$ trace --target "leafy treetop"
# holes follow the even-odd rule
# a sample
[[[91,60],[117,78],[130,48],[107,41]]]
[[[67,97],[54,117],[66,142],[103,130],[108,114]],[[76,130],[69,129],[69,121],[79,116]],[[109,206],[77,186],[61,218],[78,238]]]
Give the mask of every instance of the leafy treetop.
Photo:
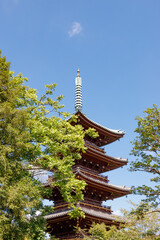
[[[151,203],[153,207],[158,207],[158,206],[160,202],[160,188],[159,184],[160,180],[160,111],[156,105],[152,105],[154,106],[152,108],[148,108],[146,109],[148,110],[144,111],[144,117],[135,117],[138,122],[138,126],[135,130],[135,131],[138,135],[132,143],[133,144],[133,148],[131,154],[135,156],[136,160],[131,163],[131,171],[142,171],[147,173],[151,173],[151,177],[150,182],[154,183],[154,187],[144,185],[136,188],[134,188],[134,192],[143,195],[147,196],[146,197],[143,202],[149,202]]]

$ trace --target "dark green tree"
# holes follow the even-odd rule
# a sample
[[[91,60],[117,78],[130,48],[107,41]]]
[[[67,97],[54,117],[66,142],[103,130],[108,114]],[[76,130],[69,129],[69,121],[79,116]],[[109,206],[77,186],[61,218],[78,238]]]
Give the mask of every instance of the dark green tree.
[[[59,103],[63,98],[63,96],[59,96],[54,100],[50,97],[54,92],[56,84],[47,85],[45,94],[38,98],[36,90],[28,87],[23,84],[28,80],[20,74],[14,77],[14,72],[10,72],[10,64],[6,62],[6,58],[0,55],[0,238],[5,240],[14,239],[18,240],[45,239],[44,232],[46,226],[43,216],[46,212],[46,208],[42,205],[43,196],[47,194],[38,180],[35,179],[31,171],[33,167],[37,166],[41,169],[48,170],[54,172],[55,181],[54,183],[60,190],[65,200],[69,203],[70,207],[75,208],[73,215],[82,213],[75,206],[78,201],[83,199],[82,191],[85,187],[85,183],[75,178],[72,169],[75,160],[81,157],[80,153],[85,150],[84,143],[84,137],[85,133],[82,127],[78,125],[73,126],[65,119],[70,115],[60,110],[64,107]],[[89,129],[87,133],[93,135],[95,133]],[[41,213],[37,217],[37,210]],[[73,117],[71,121],[77,121]]]
[[[36,156],[36,149],[32,143],[32,141],[28,126],[28,120],[30,115],[29,106],[32,102],[29,98],[27,99],[26,95],[29,90],[23,84],[25,80],[20,73],[14,78],[13,73],[9,71],[10,65],[5,58],[0,55],[0,239],[44,239],[44,221],[41,216],[36,218],[35,219],[36,210],[42,208],[41,195],[41,186],[25,169],[25,161],[26,163]]]
[[[134,188],[133,192],[137,194],[144,195],[145,197],[142,204],[139,209],[149,205],[145,203],[151,203],[152,207],[157,208],[160,202],[160,188],[159,184],[160,180],[160,111],[156,105],[153,105],[153,107],[146,110],[143,117],[136,117],[137,122],[138,120],[138,125],[134,132],[138,134],[135,139],[132,143],[133,147],[131,154],[135,156],[136,160],[131,163],[131,171],[140,171],[150,173],[150,181],[155,184],[153,187],[144,185]],[[146,210],[147,212],[147,207]]]

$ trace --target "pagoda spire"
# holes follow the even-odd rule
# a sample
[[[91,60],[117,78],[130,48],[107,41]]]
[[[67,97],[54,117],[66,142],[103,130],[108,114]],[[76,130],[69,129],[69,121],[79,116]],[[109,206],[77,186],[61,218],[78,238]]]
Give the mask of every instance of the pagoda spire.
[[[78,68],[77,73],[77,77],[75,79],[75,109],[76,113],[78,111],[82,111],[82,78],[80,76],[80,71]]]

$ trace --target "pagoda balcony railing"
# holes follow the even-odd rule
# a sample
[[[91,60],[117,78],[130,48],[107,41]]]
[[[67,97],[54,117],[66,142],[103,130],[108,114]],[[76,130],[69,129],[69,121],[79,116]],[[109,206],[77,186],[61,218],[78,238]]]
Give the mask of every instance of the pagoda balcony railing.
[[[90,168],[85,166],[85,167],[80,164],[77,164],[73,166],[73,172],[77,172],[76,171],[78,167],[80,170],[89,174],[91,174],[91,173],[96,175],[99,174],[98,171],[91,169]],[[83,161],[88,161],[85,159],[83,159]]]
[[[87,203],[83,201],[84,202],[80,202],[80,206],[82,206],[86,207],[90,209],[94,209],[97,210],[97,209],[104,212],[111,213],[112,211],[110,207],[111,206],[106,206],[104,207],[96,205],[93,205],[93,201],[92,204],[88,203]]]
[[[91,199],[92,201],[92,205],[98,206],[101,207],[101,201],[96,200],[94,199],[95,200],[92,199],[88,197],[84,197],[84,201],[83,199],[82,203],[90,204],[91,203]]]
[[[58,212],[68,208],[68,203],[66,203],[62,202],[65,204],[55,205],[54,208],[54,212]]]
[[[110,207],[109,206],[105,206],[103,207],[92,203],[91,205],[90,202],[92,201],[86,201],[88,202],[82,201],[84,202],[79,202],[78,206],[79,205],[81,207],[86,207],[86,208],[98,210],[104,212],[111,213],[112,211]],[[66,202],[65,204],[57,206],[57,204],[54,208],[54,212],[58,212],[63,210],[67,208],[68,208],[68,204]]]
[[[54,202],[54,208],[60,206],[68,204],[63,200],[57,200],[55,201]]]
[[[91,205],[93,206],[93,205],[97,207],[103,208],[104,210],[104,208],[111,212],[112,212],[111,207],[112,206],[103,205],[105,204],[102,205],[100,201],[96,200],[94,200],[94,202],[92,198],[92,203]],[[83,203],[90,204],[91,202],[91,199],[86,197],[85,198],[81,203]]]

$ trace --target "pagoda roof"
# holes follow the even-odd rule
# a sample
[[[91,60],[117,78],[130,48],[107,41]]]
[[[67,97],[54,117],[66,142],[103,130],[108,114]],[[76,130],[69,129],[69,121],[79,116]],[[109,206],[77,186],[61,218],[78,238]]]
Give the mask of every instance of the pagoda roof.
[[[84,180],[85,178],[85,182],[88,184],[91,184],[102,190],[114,193],[113,198],[114,198],[126,195],[130,193],[131,188],[127,188],[124,186],[120,186],[108,183],[108,181],[104,178],[98,175],[96,175],[80,170],[80,168],[77,168],[77,171],[74,173]]]
[[[127,195],[130,193],[131,189],[124,186],[120,186],[109,183],[108,181],[109,180],[104,177],[87,172],[83,170],[78,167],[77,167],[74,172],[77,178],[78,178],[85,181],[86,182],[88,186],[92,186],[95,190],[96,189],[106,192],[104,193],[111,193],[110,196],[111,200],[112,199]],[[50,185],[49,181],[48,183],[43,184],[44,187],[49,187]]]
[[[78,111],[74,114],[78,116],[78,123],[80,123],[84,128],[88,128],[90,127],[95,129],[99,134],[99,135],[103,135],[103,136],[107,137],[106,140],[101,143],[101,146],[108,144],[117,140],[123,137],[125,133],[124,131],[119,130],[115,130],[108,128],[105,127],[93,121],[86,117],[86,115],[79,111]]]
[[[88,181],[98,184],[100,184],[102,188],[104,185],[106,190],[106,186],[108,190],[121,193],[123,195],[129,194],[129,192],[131,189],[132,188],[128,188],[124,186],[120,186],[109,183],[108,184],[108,180],[104,177],[90,173],[80,169],[78,166],[74,172],[76,176],[77,175],[78,175],[82,177],[83,179],[84,177],[87,183]],[[42,185],[45,187],[49,187],[51,183],[47,182]]]
[[[121,167],[125,165],[127,165],[128,161],[128,159],[123,159],[119,157],[119,158],[114,157],[107,155],[103,152],[102,152],[97,149],[93,147],[88,144],[86,146],[87,148],[85,153],[86,157],[88,155],[94,157],[99,160],[104,162],[109,163],[109,165],[108,170],[105,171],[108,171]]]
[[[70,212],[72,211],[69,209],[64,209],[66,210],[54,212],[46,215],[43,217],[47,220],[55,218],[62,217],[68,215],[69,211]]]
[[[85,213],[85,217],[93,218],[91,219],[94,220],[102,220],[104,222],[108,221],[111,222],[116,221],[116,216],[106,213],[103,212],[99,210],[91,209],[87,208],[83,206],[79,206],[84,213]],[[70,218],[69,217],[68,213],[72,211],[72,209],[64,209],[66,210],[62,210],[60,211],[54,212],[43,217],[47,220],[50,221],[56,221],[57,218],[61,218],[61,220],[66,219]],[[118,225],[118,222],[117,223]]]
[[[83,212],[88,215],[98,218],[106,219],[111,221],[115,221],[116,220],[116,216],[114,217],[113,215],[106,213],[102,212],[99,210],[92,209],[81,207]]]

